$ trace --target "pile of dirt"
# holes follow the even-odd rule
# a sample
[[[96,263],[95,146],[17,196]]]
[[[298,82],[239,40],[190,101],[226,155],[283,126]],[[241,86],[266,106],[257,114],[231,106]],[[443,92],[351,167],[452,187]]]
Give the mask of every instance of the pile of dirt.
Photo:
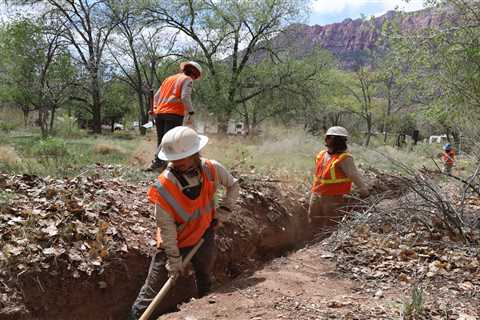
[[[145,195],[149,182],[131,183],[123,179],[123,166],[96,166],[89,168],[88,174],[62,179],[0,174],[0,185],[7,196],[0,208],[0,239],[3,245],[0,255],[1,271],[0,319],[118,319],[125,318],[134,299],[145,278],[149,262],[148,255],[154,251],[152,206],[148,202]],[[216,265],[215,275],[218,285],[245,272],[252,272],[265,261],[286,251],[302,245],[309,233],[304,232],[306,221],[306,204],[297,201],[304,196],[289,186],[274,185],[266,180],[256,177],[242,176],[241,181],[241,196],[233,213],[224,218],[223,225],[218,232],[219,256]],[[166,311],[195,295],[193,277],[183,278],[159,310]]]
[[[480,252],[478,248],[480,241],[480,230],[469,231],[471,243],[464,243],[461,238],[443,228],[442,224],[431,223],[436,219],[434,212],[429,215],[411,211],[402,201],[412,199],[406,195],[405,199],[385,200],[370,208],[367,214],[359,213],[352,219],[344,223],[335,234],[323,242],[323,248],[331,251],[338,270],[343,276],[363,283],[363,289],[373,292],[395,288],[408,292],[412,287],[428,294],[435,295],[435,299],[429,299],[424,306],[424,313],[434,318],[444,315],[455,319],[462,314],[479,316],[480,296]],[[480,208],[478,206],[475,215]]]

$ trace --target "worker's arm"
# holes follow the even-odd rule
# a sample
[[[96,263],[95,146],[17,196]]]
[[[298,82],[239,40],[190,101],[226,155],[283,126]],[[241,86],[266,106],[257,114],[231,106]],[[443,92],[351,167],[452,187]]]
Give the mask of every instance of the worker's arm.
[[[364,197],[368,196],[369,192],[367,187],[362,180],[358,171],[355,165],[352,157],[348,156],[342,161],[338,164],[347,177],[351,179],[355,185],[359,188],[360,196]]]
[[[182,85],[181,95],[181,99],[185,107],[185,112],[187,117],[191,112],[195,111],[193,109],[191,98],[193,83],[192,79],[188,78],[187,78]]]
[[[175,222],[173,218],[164,210],[159,205],[155,205],[155,213],[157,228],[160,228],[162,241],[162,247],[166,254],[168,259],[167,264],[167,269],[172,272],[181,272],[182,260],[177,244],[177,231]]]
[[[153,99],[153,103],[150,106],[150,113],[152,113],[154,108],[158,103],[160,98],[160,87],[155,94]]]
[[[217,180],[216,182],[217,186],[222,185],[226,188],[226,192],[222,199],[219,202],[219,207],[225,207],[229,210],[232,210],[237,199],[239,194],[240,187],[237,179],[231,175],[231,173],[221,164],[214,160],[210,160],[216,169],[217,176]]]

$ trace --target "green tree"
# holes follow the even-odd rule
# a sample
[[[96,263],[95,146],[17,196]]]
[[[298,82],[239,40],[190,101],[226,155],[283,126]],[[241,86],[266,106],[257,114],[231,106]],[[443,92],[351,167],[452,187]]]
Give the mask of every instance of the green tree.
[[[132,89],[125,83],[118,80],[112,80],[107,83],[106,82],[104,98],[105,96],[103,120],[110,124],[111,130],[113,133],[115,123],[120,122],[125,118],[125,114],[131,113],[131,111],[135,102],[134,98],[132,95]]]
[[[92,118],[92,123],[94,132],[101,133],[102,98],[102,88],[104,72],[103,58],[106,45],[113,31],[123,18],[123,7],[119,1],[111,0],[97,0],[93,1],[85,0],[70,0],[66,1],[48,0],[40,1],[46,4],[50,14],[50,19],[54,19],[66,27],[61,35],[66,39],[82,65],[86,76],[86,82],[83,88],[86,96],[76,96],[76,99],[82,101],[82,105],[86,107]]]
[[[216,112],[220,131],[226,132],[228,121],[238,106],[259,95],[265,93],[265,85],[260,85],[255,91],[252,87],[247,95],[240,96],[242,78],[249,69],[248,65],[270,56],[275,57],[280,48],[274,46],[271,42],[272,38],[284,30],[287,25],[301,16],[306,7],[307,0],[259,0],[245,1],[241,0],[223,1],[167,0],[146,0],[145,5],[146,15],[152,22],[166,25],[184,34],[191,41],[179,51],[177,55],[193,57],[197,58],[207,69],[205,80],[212,82],[210,92],[215,96],[207,100],[216,102],[209,105],[210,110]]]
[[[146,130],[142,125],[148,122],[148,112],[153,101],[154,88],[158,87],[160,82],[157,73],[157,69],[162,61],[169,53],[176,37],[175,36],[169,37],[163,31],[161,26],[152,28],[148,28],[141,14],[141,10],[131,2],[125,5],[125,17],[119,24],[116,30],[118,37],[113,38],[110,45],[110,53],[121,73],[118,78],[125,82],[135,91],[138,102],[138,114],[139,130],[142,135],[146,135]]]
[[[1,34],[0,54],[3,83],[3,98],[21,108],[26,122],[30,111],[38,111],[38,122],[44,137],[50,133],[54,125],[55,110],[65,104],[69,98],[69,88],[73,86],[75,70],[71,63],[70,55],[60,37],[63,27],[55,24],[43,25],[28,20],[19,20],[7,25]]]

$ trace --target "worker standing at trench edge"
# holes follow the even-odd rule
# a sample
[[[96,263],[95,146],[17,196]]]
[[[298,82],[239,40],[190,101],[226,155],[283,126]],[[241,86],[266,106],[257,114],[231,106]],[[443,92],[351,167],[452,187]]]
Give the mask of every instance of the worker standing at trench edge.
[[[158,157],[163,160],[168,162],[168,166],[160,175],[154,185],[148,189],[148,198],[155,206],[155,215],[158,229],[160,233],[157,238],[157,251],[151,261],[147,277],[132,307],[129,319],[133,320],[139,318],[159,291],[167,279],[167,275],[177,277],[182,274],[182,258],[203,238],[204,242],[192,260],[193,269],[195,273],[197,290],[200,297],[208,294],[211,288],[211,277],[217,253],[215,241],[215,229],[219,224],[218,220],[232,212],[233,206],[239,194],[239,183],[218,161],[201,158],[199,152],[204,148],[208,141],[207,137],[196,133],[193,129],[184,126],[180,126],[172,129],[164,135]],[[226,192],[216,209],[214,197],[219,185],[226,187]]]
[[[335,126],[328,129],[325,136],[326,149],[319,152],[315,161],[315,174],[312,188],[308,214],[308,218],[314,231],[325,231],[329,232],[338,222],[343,217],[344,213],[339,209],[346,204],[346,200],[345,196],[351,191],[353,182],[359,189],[360,197],[364,198],[369,196],[368,187],[364,184],[357,170],[351,154],[347,152],[347,143],[348,133],[345,128],[339,126]]]
[[[150,165],[145,171],[161,171],[166,167],[167,163],[158,157],[159,147],[163,137],[169,130],[175,127],[184,125],[192,126],[194,112],[191,100],[191,95],[193,87],[193,80],[199,80],[202,76],[202,68],[197,62],[191,61],[180,63],[180,70],[177,74],[170,76],[163,81],[160,87],[154,96],[149,114],[154,116],[157,135],[157,148],[153,160]]]

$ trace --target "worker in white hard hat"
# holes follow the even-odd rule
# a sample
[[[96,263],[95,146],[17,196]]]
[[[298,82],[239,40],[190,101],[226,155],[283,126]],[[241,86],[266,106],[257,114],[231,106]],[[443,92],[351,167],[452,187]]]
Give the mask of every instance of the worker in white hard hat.
[[[148,195],[149,200],[155,205],[155,213],[157,228],[157,252],[151,262],[147,278],[132,308],[130,319],[137,319],[147,307],[167,279],[167,274],[177,277],[182,274],[182,258],[203,238],[204,242],[192,260],[193,268],[195,272],[197,289],[200,297],[205,295],[211,290],[211,276],[216,256],[216,247],[214,239],[214,234],[220,220],[231,213],[239,193],[239,182],[218,161],[202,158],[199,153],[209,141],[207,137],[196,133],[193,129],[183,126],[178,126],[168,131],[163,137],[158,157],[163,160],[168,161],[168,166],[160,175],[154,185],[149,188]],[[220,201],[218,206],[215,205],[215,194],[220,184],[226,188],[226,193]]]
[[[368,197],[369,193],[368,189],[362,180],[355,166],[352,155],[347,152],[347,143],[348,133],[345,128],[339,126],[335,126],[328,129],[325,136],[326,149],[319,152],[316,158],[315,165],[315,172],[311,195],[308,215],[314,231],[329,232],[343,216],[344,210],[338,210],[347,203],[345,197],[351,191],[353,182],[358,188],[359,192],[361,198]]]
[[[176,126],[187,125],[192,125],[194,112],[191,100],[191,96],[193,84],[193,80],[199,80],[202,76],[202,68],[197,62],[191,61],[180,63],[180,70],[177,74],[170,76],[163,81],[161,86],[154,96],[153,103],[149,112],[155,118],[155,122],[157,133],[157,149],[153,161],[146,171],[163,170],[167,163],[157,157],[158,148],[165,133]]]

